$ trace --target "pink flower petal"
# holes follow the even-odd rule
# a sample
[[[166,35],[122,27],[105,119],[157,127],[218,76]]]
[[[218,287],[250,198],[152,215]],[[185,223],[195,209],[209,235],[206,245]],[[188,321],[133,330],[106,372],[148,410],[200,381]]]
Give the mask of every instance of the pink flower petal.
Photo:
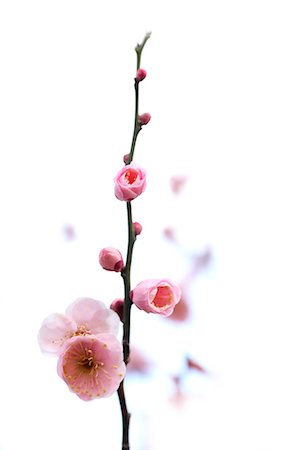
[[[120,320],[117,314],[113,311],[107,308],[103,302],[89,298],[79,298],[68,307],[66,311],[66,315],[73,319],[77,324],[79,332],[97,335],[103,333],[117,334],[118,332]]]
[[[118,388],[125,375],[126,367],[123,361],[123,351],[121,343],[117,340],[115,336],[110,334],[103,334],[98,336],[88,335],[75,337],[70,340],[68,345],[60,356],[57,368],[58,374],[68,385],[70,390],[75,393],[83,400],[90,400],[98,398],[111,396]]]
[[[43,322],[38,335],[38,340],[40,347],[43,352],[48,353],[54,355],[59,355],[64,344],[66,340],[72,337],[77,328],[76,323],[70,318],[62,314],[52,314],[46,318]]]

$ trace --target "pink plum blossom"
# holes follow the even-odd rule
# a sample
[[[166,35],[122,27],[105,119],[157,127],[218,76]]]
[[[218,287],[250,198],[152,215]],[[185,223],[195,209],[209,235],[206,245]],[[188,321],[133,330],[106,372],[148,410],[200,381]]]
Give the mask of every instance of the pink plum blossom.
[[[140,282],[131,293],[131,297],[132,301],[138,308],[150,313],[160,314],[166,316],[171,315],[174,310],[176,304],[180,301],[181,295],[181,290],[178,286],[167,279],[151,279]]]
[[[58,375],[66,382],[70,390],[76,394],[83,400],[91,400],[97,398],[111,396],[118,388],[125,375],[126,367],[123,361],[123,349],[121,344],[114,335],[105,333],[97,336],[91,335],[79,335],[70,339],[60,355],[57,368]]]
[[[99,256],[99,262],[100,264],[105,270],[119,272],[123,269],[124,265],[122,255],[119,250],[116,249],[112,247],[106,247],[101,250]]]
[[[126,165],[119,171],[114,179],[115,185],[115,195],[119,200],[126,201],[130,201],[134,199],[144,192],[146,185],[146,174],[145,170],[141,168],[133,162],[129,163],[131,164]]]
[[[46,353],[58,356],[66,342],[76,336],[94,335],[96,336],[103,333],[108,333],[117,335],[120,321],[118,315],[110,309],[102,302],[88,298],[79,298],[68,307],[65,315],[56,313],[49,316],[44,320],[38,334],[38,340],[41,350]]]

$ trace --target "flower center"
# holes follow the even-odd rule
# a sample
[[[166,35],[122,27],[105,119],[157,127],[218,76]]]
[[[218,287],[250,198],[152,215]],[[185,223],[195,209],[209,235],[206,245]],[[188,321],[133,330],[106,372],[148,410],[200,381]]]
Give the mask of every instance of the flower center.
[[[78,324],[77,329],[73,334],[73,336],[75,336],[91,334],[91,331],[85,326],[87,325],[79,325]]]
[[[104,363],[100,363],[95,360],[92,350],[90,349],[85,348],[85,353],[77,363],[80,366],[86,370],[91,373],[95,370],[96,370]]]
[[[132,169],[128,169],[125,174],[126,181],[130,184],[134,183],[137,178],[138,174],[138,172],[136,170]]]
[[[170,305],[171,305],[172,301],[172,294],[168,286],[162,286],[157,288],[157,292],[152,302],[157,308],[165,308]]]

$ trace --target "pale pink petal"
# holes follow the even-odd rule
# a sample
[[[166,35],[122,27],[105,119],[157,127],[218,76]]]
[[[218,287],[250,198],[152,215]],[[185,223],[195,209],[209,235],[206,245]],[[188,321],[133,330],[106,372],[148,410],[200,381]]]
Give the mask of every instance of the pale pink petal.
[[[40,347],[43,352],[48,353],[54,355],[59,355],[63,345],[64,345],[65,341],[73,336],[77,328],[76,323],[70,318],[62,314],[52,314],[46,318],[43,322],[38,334],[38,340]]]
[[[76,322],[78,327],[78,331],[83,334],[87,333],[97,335],[97,334],[106,333],[117,334],[118,332],[120,320],[117,314],[106,306],[103,302],[89,298],[79,298],[68,307],[65,314]]]
[[[103,334],[98,336],[88,335],[75,337],[70,340],[68,345],[60,356],[57,368],[58,374],[68,385],[70,390],[79,396],[81,399],[86,400],[111,396],[118,388],[125,375],[126,367],[123,361],[123,351],[121,343],[117,340],[115,336],[110,334]]]

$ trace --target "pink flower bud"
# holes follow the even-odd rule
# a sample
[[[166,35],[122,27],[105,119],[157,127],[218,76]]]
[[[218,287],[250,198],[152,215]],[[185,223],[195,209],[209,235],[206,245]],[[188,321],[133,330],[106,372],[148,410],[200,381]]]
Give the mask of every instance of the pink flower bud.
[[[143,114],[138,116],[138,121],[140,125],[144,125],[148,124],[151,119],[151,115],[149,113],[145,113]]]
[[[123,162],[126,164],[128,162],[129,158],[129,154],[125,154],[123,158]]]
[[[117,313],[121,321],[123,322],[123,318],[124,300],[122,299],[116,299],[111,303],[110,308],[112,310],[116,313]]]
[[[100,264],[105,270],[119,272],[123,269],[124,265],[122,256],[119,250],[116,249],[112,247],[106,247],[100,251],[99,258],[99,262]]]
[[[144,69],[139,68],[137,71],[136,77],[136,81],[139,82],[141,81],[146,77],[147,73]]]
[[[115,185],[114,193],[117,198],[122,201],[130,201],[134,199],[144,192],[146,185],[146,174],[145,170],[141,168],[132,162],[124,167],[119,171],[114,179]]]
[[[150,279],[140,282],[131,293],[132,302],[140,309],[146,311],[144,312],[159,314],[166,316],[171,315],[176,305],[180,300],[181,296],[181,289],[176,285],[167,279],[157,280],[159,279]]]
[[[141,233],[142,229],[142,227],[140,223],[138,222],[134,222],[133,225],[134,232],[135,236],[139,235]]]

